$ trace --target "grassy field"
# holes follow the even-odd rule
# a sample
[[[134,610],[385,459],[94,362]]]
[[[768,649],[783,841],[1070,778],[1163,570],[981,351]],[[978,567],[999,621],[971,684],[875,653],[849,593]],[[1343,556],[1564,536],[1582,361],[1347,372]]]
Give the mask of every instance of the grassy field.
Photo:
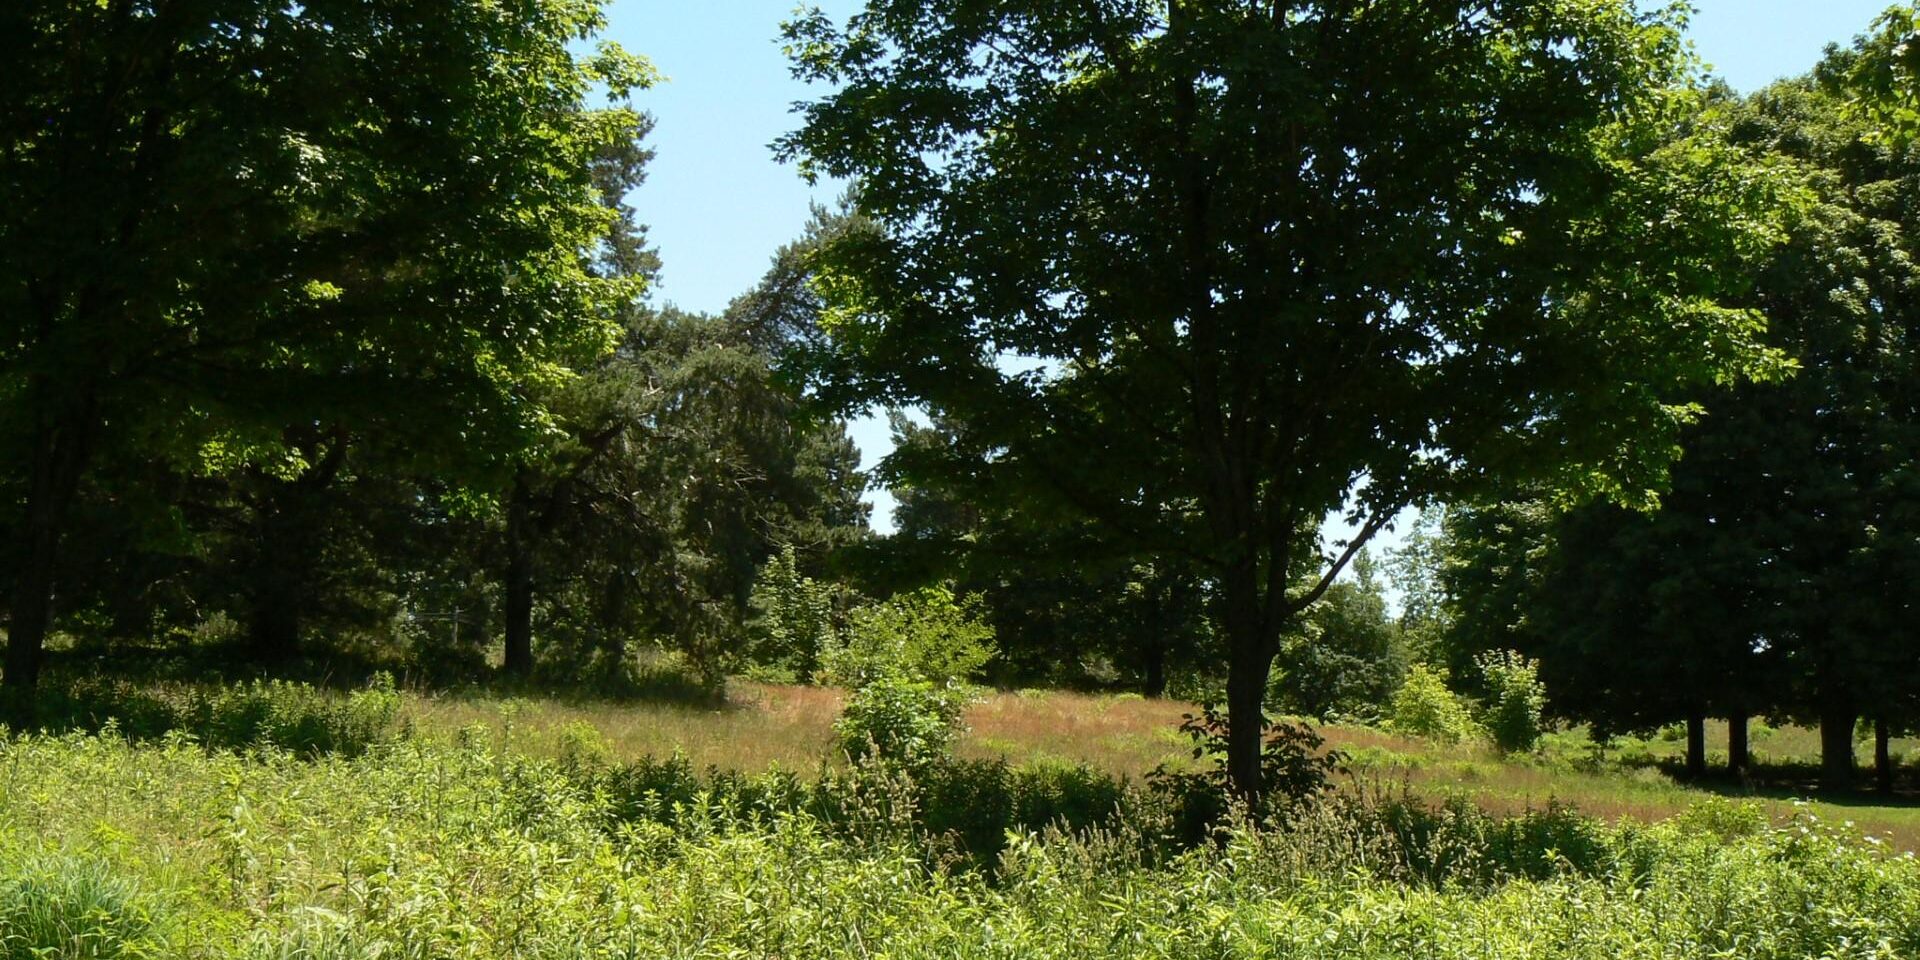
[[[1123,788],[1157,765],[1192,762],[1174,727],[1186,707],[1176,702],[1044,692],[994,694],[973,705],[959,761],[909,767],[833,762],[832,724],[842,702],[834,690],[738,683],[722,698],[535,699],[395,690],[379,682],[349,694],[272,681],[221,687],[104,685],[88,703],[120,711],[62,734],[0,736],[0,960],[634,960],[638,958],[1302,958],[1306,960],[1804,960],[1907,960],[1920,954],[1920,860],[1906,852],[1918,832],[1905,807],[1723,800],[1648,767],[1580,767],[1582,750],[1564,733],[1523,762],[1351,726],[1324,728],[1354,770],[1335,794],[1262,821],[1192,821],[1180,795]],[[1624,745],[1649,756],[1668,743]]]
[[[780,958],[1225,958],[1317,960],[1906,960],[1920,954],[1920,863],[1806,815],[1772,829],[1745,807],[1707,803],[1654,828],[1543,810],[1504,820],[1461,809],[1426,810],[1376,798],[1340,798],[1259,830],[1235,829],[1197,847],[1166,849],[1149,805],[1089,831],[1010,823],[991,863],[969,868],[919,816],[921,795],[831,772],[814,786],[767,777],[729,799],[656,800],[673,770],[531,757],[516,751],[554,748],[606,711],[630,718],[650,711],[415,700],[406,706],[420,735],[383,740],[353,755],[217,750],[177,737],[145,742],[82,734],[0,738],[0,958],[11,960],[585,960]],[[1150,755],[1117,718],[1147,730],[1171,705],[1014,695],[981,705],[978,720],[1038,756],[1059,744],[1047,718],[1100,725],[1112,759]],[[826,702],[814,691],[773,690],[759,706],[650,714],[687,732],[690,746],[715,749],[715,731],[766,732]],[[762,758],[803,760],[809,735],[792,730],[759,745]],[[938,803],[964,817],[983,805],[950,797]],[[440,737],[440,723],[466,724],[465,736]],[[471,728],[495,723],[501,741]],[[644,749],[629,735],[618,750]]]
[[[1920,850],[1920,806],[1910,798],[1885,799],[1868,795],[1833,800],[1789,782],[1683,784],[1667,771],[1684,747],[1674,739],[1621,741],[1599,764],[1592,761],[1583,733],[1572,731],[1551,735],[1538,757],[1503,758],[1479,744],[1446,745],[1357,726],[1328,725],[1322,729],[1330,747],[1347,752],[1354,780],[1409,788],[1431,798],[1464,796],[1492,812],[1513,813],[1561,802],[1610,821],[1625,817],[1651,823],[1677,815],[1711,792],[1753,801],[1780,823],[1802,809],[1886,839],[1901,850]],[[411,694],[403,709],[419,732],[443,737],[475,724],[490,728],[498,741],[538,757],[559,754],[569,729],[583,723],[599,731],[615,759],[684,755],[696,768],[714,767],[750,773],[776,766],[807,776],[832,756],[832,725],[843,700],[837,689],[734,682],[725,703],[527,701],[472,695]],[[1187,743],[1175,729],[1190,705],[1173,701],[1046,691],[990,694],[967,711],[968,730],[957,750],[963,757],[1082,763],[1135,781],[1161,763],[1179,767],[1191,762]],[[1784,727],[1761,736],[1754,746],[1757,764],[1779,767],[1811,764],[1819,746],[1816,732]],[[1920,743],[1895,741],[1895,755],[1920,756]],[[1709,736],[1723,741],[1724,727],[1713,725]]]

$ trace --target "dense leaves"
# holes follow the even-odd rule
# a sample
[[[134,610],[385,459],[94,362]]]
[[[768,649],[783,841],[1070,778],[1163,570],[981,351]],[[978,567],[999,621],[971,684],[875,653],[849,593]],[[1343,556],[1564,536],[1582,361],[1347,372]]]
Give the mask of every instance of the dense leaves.
[[[821,252],[830,331],[843,358],[823,390],[851,401],[924,402],[965,430],[952,464],[922,475],[989,495],[1034,498],[1148,554],[1191,562],[1216,586],[1233,716],[1255,716],[1281,633],[1325,588],[1347,557],[1405,505],[1463,493],[1494,478],[1540,477],[1565,491],[1650,501],[1689,413],[1678,387],[1772,369],[1755,342],[1758,316],[1720,301],[1728,274],[1771,242],[1771,183],[1718,140],[1668,135],[1698,107],[1674,12],[1639,15],[1626,3],[1379,4],[1033,3],[872,4],[843,25],[812,12],[787,27],[796,74],[829,86],[782,148],[812,174],[854,178],[856,207],[873,229],[844,233]],[[1319,559],[1321,521],[1346,508],[1360,530],[1346,550]],[[1234,741],[1237,778],[1253,788],[1258,725],[1245,723]]]

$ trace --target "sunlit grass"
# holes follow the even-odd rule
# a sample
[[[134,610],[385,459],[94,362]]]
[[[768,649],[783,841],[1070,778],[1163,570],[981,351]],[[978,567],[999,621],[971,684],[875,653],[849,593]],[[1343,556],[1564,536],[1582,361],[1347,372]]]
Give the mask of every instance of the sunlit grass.
[[[757,772],[774,765],[805,775],[835,761],[832,728],[844,698],[832,688],[762,684],[735,680],[722,704],[501,699],[483,695],[410,694],[404,711],[419,733],[445,737],[473,724],[488,727],[499,743],[539,757],[561,753],[569,725],[586,723],[601,732],[614,759],[684,755],[695,767]],[[1563,734],[1545,757],[1510,759],[1476,743],[1442,744],[1362,726],[1329,725],[1320,728],[1330,747],[1347,752],[1353,780],[1404,785],[1428,797],[1465,796],[1493,812],[1516,812],[1562,802],[1611,821],[1625,817],[1654,823],[1683,812],[1708,791],[1677,782],[1655,766],[1581,768],[1578,736]],[[968,758],[1003,758],[1016,764],[1040,760],[1078,762],[1137,782],[1158,765],[1190,765],[1190,747],[1176,729],[1189,704],[1127,696],[1024,691],[987,694],[969,709],[958,753]],[[1827,819],[1852,822],[1868,834],[1887,835],[1902,849],[1920,849],[1920,807],[1876,804],[1871,796],[1843,803],[1746,792],[1728,784],[1718,788],[1757,801],[1778,822],[1804,807]],[[1754,751],[1762,762],[1809,762],[1818,752],[1818,732],[1787,727],[1764,735]],[[1641,754],[1676,757],[1680,746],[1657,738],[1634,744]],[[1715,724],[1709,735],[1723,739],[1725,727]]]

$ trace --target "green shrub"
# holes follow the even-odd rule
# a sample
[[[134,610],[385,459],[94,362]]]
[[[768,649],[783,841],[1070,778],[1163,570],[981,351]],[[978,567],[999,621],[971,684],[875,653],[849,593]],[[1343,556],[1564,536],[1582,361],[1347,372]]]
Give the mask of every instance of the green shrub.
[[[943,686],[968,683],[995,654],[993,627],[984,620],[979,596],[956,597],[947,587],[935,586],[904,593],[889,600],[854,610],[847,631],[824,658],[827,675],[833,682],[855,689],[883,675],[899,675]]]
[[[980,618],[977,597],[958,599],[945,587],[930,587],[855,611],[844,641],[832,648],[823,662],[828,676],[852,689],[835,729],[840,746],[849,756],[920,766],[946,753],[961,731],[961,716],[971,697],[967,682],[993,655],[993,629]]]
[[[1707,796],[1696,802],[1674,820],[1676,824],[1687,831],[1713,837],[1723,842],[1761,835],[1770,823],[1765,812],[1758,804],[1737,801],[1715,796]]]
[[[1543,715],[1545,704],[1545,689],[1538,677],[1538,663],[1514,651],[1482,652],[1474,661],[1484,680],[1487,696],[1481,721],[1495,747],[1504,753],[1530,753],[1538,743],[1543,732]]]
[[[399,736],[400,698],[391,675],[381,671],[364,688],[344,695],[298,682],[272,680],[179,689],[145,688],[115,680],[85,679],[66,685],[49,685],[39,704],[44,726],[49,729],[113,730],[116,735],[135,740],[156,740],[174,732],[187,733],[208,747],[240,750],[269,745],[307,756],[324,754],[357,755],[373,745]]]
[[[780,670],[801,681],[813,681],[823,653],[835,644],[831,587],[800,574],[794,548],[786,544],[763,568],[753,588],[752,602],[757,614],[754,624],[759,641],[754,664],[765,676],[780,676]]]
[[[1173,770],[1163,764],[1147,774],[1150,788],[1171,804],[1176,835],[1184,844],[1198,843],[1233,810],[1237,799],[1227,770],[1228,726],[1227,717],[1212,704],[1205,704],[1200,715],[1185,714],[1179,731],[1192,742],[1192,758],[1208,762],[1202,771]],[[1263,717],[1259,806],[1247,812],[1259,819],[1282,819],[1303,803],[1331,789],[1331,776],[1340,769],[1345,756],[1337,751],[1321,751],[1324,739],[1308,727],[1282,723],[1267,723]]]
[[[308,756],[323,754],[355,755],[395,735],[400,700],[391,675],[381,672],[365,688],[342,697],[303,683],[278,680],[260,681],[196,692],[186,712],[187,728],[210,746],[236,749],[270,745]]]
[[[169,956],[154,902],[144,894],[138,884],[96,861],[71,858],[57,858],[38,862],[0,882],[0,960],[122,960]]]
[[[1406,678],[1392,699],[1392,714],[1388,725],[1396,732],[1451,743],[1456,743],[1473,735],[1475,728],[1468,708],[1448,687],[1445,669],[1422,664],[1412,664]]]
[[[959,735],[963,710],[969,698],[963,689],[887,673],[875,677],[853,691],[834,727],[841,749],[856,760],[871,756],[918,766],[945,755]]]

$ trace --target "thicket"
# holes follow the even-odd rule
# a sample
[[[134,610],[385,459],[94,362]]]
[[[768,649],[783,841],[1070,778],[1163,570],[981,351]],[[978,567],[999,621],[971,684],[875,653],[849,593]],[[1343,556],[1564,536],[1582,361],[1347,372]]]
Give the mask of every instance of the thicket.
[[[1217,842],[1178,852],[1154,845],[1166,822],[1149,804],[1089,828],[1067,818],[1003,831],[989,870],[956,856],[951,827],[902,812],[997,805],[1039,816],[1066,794],[1059,776],[986,803],[977,792],[929,800],[933,792],[996,782],[970,771],[953,786],[903,794],[878,784],[836,809],[757,801],[746,788],[691,774],[681,763],[626,769],[624,782],[586,759],[534,760],[494,751],[479,735],[458,746],[403,739],[358,756],[303,760],[286,751],[208,751],[179,738],[143,745],[89,734],[21,737],[0,742],[0,957],[629,958],[662,956],[973,957],[1282,956],[1382,960],[1396,958],[1902,958],[1920,952],[1920,866],[1807,817],[1776,829],[1743,808],[1714,804],[1668,824],[1609,826],[1558,807],[1502,820],[1459,802],[1437,808],[1372,791],[1341,793],[1294,818],[1218,833]],[[811,789],[856,797],[851,781]],[[777,778],[743,778],[770,793]]]

